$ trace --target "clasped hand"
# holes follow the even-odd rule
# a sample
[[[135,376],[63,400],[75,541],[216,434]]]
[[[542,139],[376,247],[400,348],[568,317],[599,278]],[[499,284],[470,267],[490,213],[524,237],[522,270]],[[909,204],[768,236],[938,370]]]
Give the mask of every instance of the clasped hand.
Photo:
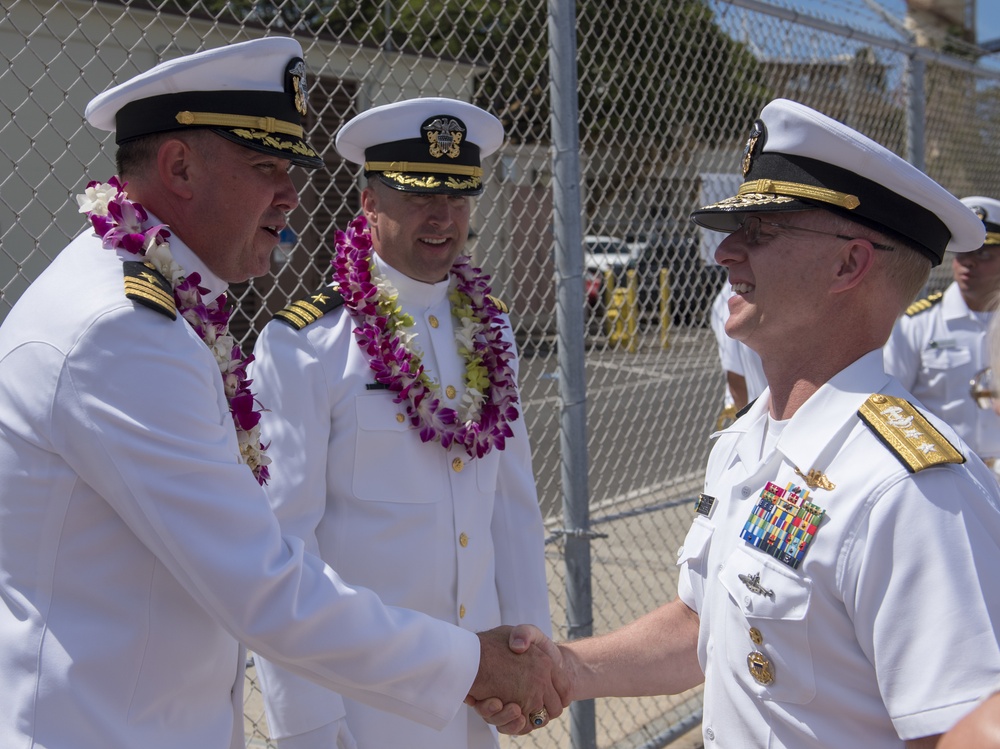
[[[496,726],[501,733],[512,735],[523,735],[559,716],[571,700],[570,691],[571,684],[566,669],[563,655],[558,646],[533,625],[519,625],[515,627],[502,626],[479,634],[482,653],[477,677],[465,701],[487,722]],[[549,717],[536,726],[527,717],[543,708]]]

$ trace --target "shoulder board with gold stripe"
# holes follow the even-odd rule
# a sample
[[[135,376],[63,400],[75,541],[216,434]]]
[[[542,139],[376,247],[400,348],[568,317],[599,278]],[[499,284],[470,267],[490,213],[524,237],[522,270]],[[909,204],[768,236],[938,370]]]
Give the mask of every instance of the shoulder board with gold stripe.
[[[505,314],[509,314],[509,309],[505,303],[500,299],[492,295],[487,295],[487,297],[501,313]]]
[[[941,433],[937,431],[915,407],[906,400],[880,394],[872,394],[857,412],[864,422],[908,470],[913,473],[935,465],[950,463],[964,463],[966,459]]]
[[[335,310],[343,305],[343,299],[341,295],[328,287],[324,288],[304,299],[292,302],[274,315],[274,319],[280,320],[299,330],[316,321],[326,314]]]
[[[915,301],[906,309],[905,314],[908,316],[913,316],[929,309],[940,302],[943,297],[943,292],[937,292],[925,298]]]
[[[172,287],[165,277],[150,264],[137,261],[124,261],[123,266],[125,294],[127,298],[158,312],[174,320],[176,319],[176,305],[173,295]]]

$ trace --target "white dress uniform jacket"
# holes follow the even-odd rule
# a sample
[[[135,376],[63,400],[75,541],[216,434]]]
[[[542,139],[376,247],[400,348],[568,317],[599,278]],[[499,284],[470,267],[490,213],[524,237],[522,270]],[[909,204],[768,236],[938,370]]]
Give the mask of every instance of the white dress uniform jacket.
[[[980,409],[970,395],[970,382],[980,370],[991,365],[987,347],[987,333],[991,314],[970,312],[957,285],[952,282],[938,302],[916,311],[917,303],[898,320],[884,349],[885,367],[887,372],[897,377],[906,389],[929,410],[951,425],[974,451],[984,460],[1000,459],[1000,417],[991,409]]]
[[[274,470],[268,494],[285,533],[300,538],[350,582],[375,590],[387,604],[411,607],[474,632],[505,624],[529,622],[551,631],[544,557],[544,532],[532,471],[528,436],[523,416],[510,424],[515,435],[480,459],[471,459],[461,447],[443,448],[439,442],[422,442],[389,389],[377,389],[368,358],[355,340],[355,321],[342,306],[299,331],[277,319],[267,325],[257,343],[251,375],[264,403],[275,412],[269,432]],[[432,381],[439,383],[442,403],[456,409],[464,391],[464,361],[458,354],[446,282],[422,284],[389,267],[372,253],[380,271],[399,292],[399,305],[414,318],[415,345]],[[466,707],[440,732],[348,699],[346,703],[347,725],[361,749],[481,749],[497,746],[494,730]],[[268,663],[259,663],[271,736],[301,735],[329,722],[340,711],[331,694]],[[508,323],[504,337],[512,341]]]
[[[821,387],[785,424],[773,448],[763,448],[769,396],[767,390],[741,419],[718,435],[708,466],[702,508],[711,505],[707,515],[698,513],[680,551],[680,598],[700,615],[699,656],[705,675],[703,732],[707,749],[827,749],[831,747],[900,748],[906,740],[945,732],[995,686],[1000,660],[996,626],[1000,619],[1000,497],[991,473],[940,419],[927,417],[969,460],[964,464],[944,463],[912,473],[857,415],[872,393],[908,398],[898,382],[883,372],[879,349],[858,360]],[[741,533],[768,481],[784,488],[790,483],[810,492],[806,499],[826,512],[797,570],[742,539]],[[924,445],[927,437],[913,434],[905,417],[889,412],[899,442]],[[813,470],[813,482],[827,486],[809,489],[804,478]],[[750,673],[754,663],[762,681]]]
[[[124,295],[122,260],[89,232],[77,238],[25,292],[0,329],[0,682],[0,746],[57,749],[221,749],[243,747],[241,643],[332,689],[440,728],[453,718],[478,670],[479,644],[475,635],[414,612],[384,607],[371,591],[349,587],[295,538],[284,538],[264,493],[238,455],[237,441],[216,360],[187,322],[132,303]],[[176,261],[189,272],[198,271],[211,299],[226,287],[173,235],[170,243]]]

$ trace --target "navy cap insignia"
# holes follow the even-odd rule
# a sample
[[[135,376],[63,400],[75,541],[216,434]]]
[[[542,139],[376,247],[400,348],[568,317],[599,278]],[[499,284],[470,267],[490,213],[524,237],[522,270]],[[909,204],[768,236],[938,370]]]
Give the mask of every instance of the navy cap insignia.
[[[762,120],[759,119],[754,122],[744,148],[741,164],[742,175],[745,179],[751,168],[753,160],[756,155],[755,151],[758,144],[765,135],[766,131],[765,126]]]
[[[293,94],[295,109],[303,118],[307,113],[308,92],[306,80],[306,70],[303,58],[294,58],[289,63],[286,70],[286,90]]]
[[[460,145],[467,131],[466,126],[457,118],[445,116],[438,116],[427,119],[421,126],[421,131],[429,146],[429,152],[432,157],[439,158],[446,156],[453,159],[459,157],[461,153]]]

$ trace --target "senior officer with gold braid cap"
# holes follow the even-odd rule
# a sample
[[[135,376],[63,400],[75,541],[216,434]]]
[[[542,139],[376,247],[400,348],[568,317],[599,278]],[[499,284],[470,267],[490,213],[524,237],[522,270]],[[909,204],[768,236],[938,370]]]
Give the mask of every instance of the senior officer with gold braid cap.
[[[977,391],[990,389],[991,371],[987,332],[1000,296],[1000,201],[984,196],[972,196],[961,199],[983,222],[987,236],[982,247],[971,252],[954,254],[951,258],[953,281],[945,290],[915,301],[898,320],[884,351],[886,371],[895,376],[925,406],[952,426],[981,458],[996,471],[1000,469],[1000,418],[988,398],[977,398]]]
[[[611,634],[549,647],[569,676],[571,699],[684,692],[704,681],[703,735],[706,747],[757,749],[856,747],[887,749],[929,747],[995,686],[1000,667],[997,627],[1000,614],[1000,492],[989,470],[950,427],[921,407],[882,366],[882,349],[894,322],[947,249],[964,253],[983,246],[984,225],[966,206],[921,172],[863,135],[801,104],[779,99],[765,106],[749,137],[742,163],[745,181],[736,196],[693,212],[700,225],[729,233],[715,252],[734,290],[725,331],[760,354],[768,387],[729,428],[717,433],[690,529],[678,554],[680,573],[677,599]],[[517,729],[524,719],[511,707],[490,719]],[[539,635],[524,628],[516,633],[540,643]],[[490,700],[479,708],[489,715],[498,706]]]
[[[517,387],[518,361],[505,305],[489,294],[488,278],[464,256],[473,198],[484,191],[483,161],[503,144],[503,127],[493,115],[469,103],[433,96],[402,101],[367,110],[345,124],[336,136],[337,151],[363,169],[367,181],[361,196],[362,215],[336,237],[330,285],[291,305],[266,326],[256,345],[252,377],[269,409],[270,455],[285,470],[270,483],[267,492],[284,530],[335,567],[347,582],[373,589],[385,602],[416,609],[470,631],[530,621],[549,631],[550,618],[544,556],[544,533],[531,464],[530,448]],[[360,749],[487,749],[497,746],[496,732],[470,709],[460,712],[440,732],[360,702],[349,694],[341,701],[276,664],[259,663],[269,727],[282,749],[330,748],[331,719],[346,709],[346,723]]]
[[[301,134],[306,102],[301,48],[294,39],[275,37],[218,48],[164,63],[94,98],[86,112],[92,126],[117,131],[119,177],[89,184],[79,203],[92,222],[25,291],[0,328],[0,638],[0,746],[56,749],[233,749],[244,746],[242,706],[244,645],[324,687],[437,728],[449,723],[470,691],[484,696],[501,687],[529,709],[562,709],[546,658],[536,654],[525,660],[508,653],[505,630],[480,635],[407,609],[384,606],[372,591],[350,587],[297,539],[284,536],[259,484],[284,470],[266,454],[268,428],[245,374],[246,362],[228,331],[224,295],[227,285],[266,272],[279,233],[298,200],[288,171],[293,163],[312,168],[321,162]]]

